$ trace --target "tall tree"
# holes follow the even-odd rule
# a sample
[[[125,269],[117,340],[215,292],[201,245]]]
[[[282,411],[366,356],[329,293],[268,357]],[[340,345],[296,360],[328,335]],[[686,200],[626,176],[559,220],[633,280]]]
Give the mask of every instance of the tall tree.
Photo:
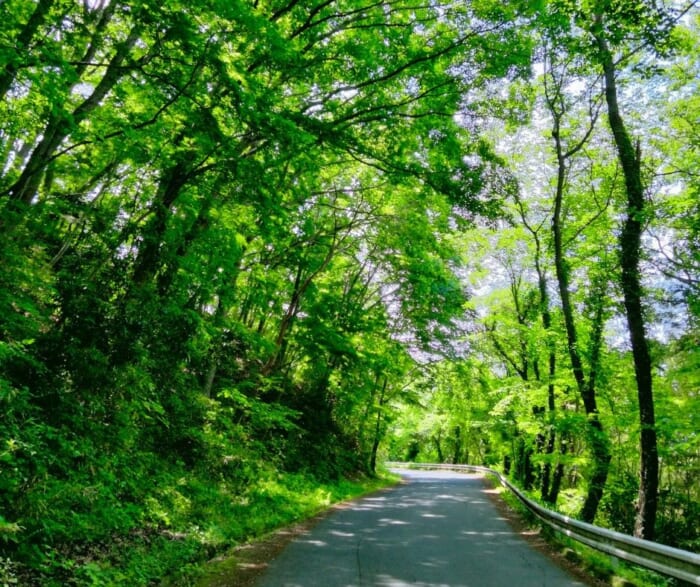
[[[543,230],[545,219],[535,225],[528,217],[528,209],[522,197],[516,193],[515,201],[521,224],[530,235],[534,244],[534,265],[537,278],[538,306],[545,338],[547,351],[547,397],[546,408],[548,415],[549,426],[545,447],[546,455],[554,455],[557,438],[556,428],[554,424],[556,409],[555,381],[557,362],[557,357],[555,337],[552,326],[552,316],[548,277],[543,239]],[[541,495],[542,499],[551,503],[556,503],[564,470],[562,464],[558,463],[552,474],[552,463],[548,459],[543,466],[541,485]],[[537,373],[540,373],[538,364]]]
[[[639,142],[635,145],[624,122],[619,101],[617,77],[620,57],[614,57],[610,31],[615,30],[612,40],[619,47],[621,30],[630,25],[647,37],[655,31],[661,32],[660,25],[665,24],[662,13],[652,3],[596,1],[593,6],[592,19],[588,29],[596,44],[595,58],[603,73],[608,120],[623,173],[627,200],[626,216],[620,236],[620,260],[625,311],[632,349],[637,387],[640,423],[640,485],[638,499],[638,513],[635,525],[635,535],[651,540],[654,536],[658,502],[659,467],[652,376],[652,364],[646,330],[646,322],[642,303],[643,291],[640,272],[641,237],[646,222],[647,208],[641,166],[641,150]]]
[[[556,49],[547,51],[548,68],[545,72],[545,101],[552,119],[552,129],[551,133],[556,160],[556,175],[552,211],[553,256],[567,340],[567,347],[573,375],[587,415],[588,439],[594,462],[587,495],[581,511],[583,521],[593,522],[607,481],[610,459],[610,446],[600,418],[596,389],[600,350],[604,320],[604,289],[599,288],[591,294],[598,309],[592,317],[588,374],[584,363],[579,330],[577,326],[571,291],[570,265],[566,257],[566,249],[564,207],[572,158],[583,149],[590,138],[597,118],[597,107],[594,100],[590,102],[589,117],[580,136],[568,137],[564,126],[565,116],[569,115],[570,98],[564,95],[564,88],[568,56],[564,57],[566,65],[557,64]]]

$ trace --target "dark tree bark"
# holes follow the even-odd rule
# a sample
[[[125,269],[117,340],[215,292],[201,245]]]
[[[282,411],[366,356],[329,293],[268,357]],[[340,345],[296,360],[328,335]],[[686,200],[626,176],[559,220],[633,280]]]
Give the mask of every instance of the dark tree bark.
[[[265,375],[272,373],[283,364],[288,334],[298,314],[303,297],[317,276],[325,271],[337,252],[340,245],[347,235],[343,235],[342,231],[348,229],[350,225],[341,225],[336,221],[331,233],[331,239],[326,254],[318,266],[310,270],[305,266],[306,262],[302,257],[299,261],[296,272],[293,290],[287,310],[281,320],[275,340],[276,350],[270,357],[263,367],[261,372]]]
[[[579,142],[569,149],[565,151],[560,134],[562,112],[557,88],[554,95],[548,95],[548,105],[553,118],[553,136],[558,167],[552,224],[554,247],[554,257],[558,288],[561,301],[567,339],[568,352],[574,377],[582,400],[587,418],[587,443],[593,458],[593,470],[589,480],[588,491],[580,515],[585,522],[593,523],[607,480],[611,457],[609,441],[598,414],[595,384],[595,365],[591,364],[591,373],[587,380],[579,347],[579,343],[570,291],[570,283],[569,268],[564,255],[562,211],[568,159],[582,148],[592,131],[593,120],[587,133]],[[594,341],[592,355],[598,354],[594,344],[601,344]]]
[[[460,461],[462,450],[462,444],[461,427],[457,425],[454,429],[455,440],[454,441],[454,449],[452,461],[452,464],[458,464]]]
[[[618,101],[616,78],[616,67],[604,33],[601,14],[596,16],[592,32],[597,44],[599,61],[604,73],[605,91],[609,125],[613,135],[619,160],[624,174],[627,199],[627,214],[620,237],[620,258],[624,304],[632,349],[637,387],[641,432],[640,441],[641,463],[637,518],[635,522],[635,535],[653,541],[658,503],[658,482],[659,468],[653,394],[651,361],[646,333],[639,265],[641,240],[645,210],[644,190],[642,181],[639,149],[635,148],[622,119]]]
[[[439,431],[438,434],[432,437],[433,442],[436,448],[439,463],[444,463],[444,457],[442,449],[441,438],[441,434]]]
[[[518,436],[516,443],[516,447],[514,455],[514,471],[513,476],[522,486],[526,490],[531,490],[534,480],[534,471],[532,461],[533,450],[526,442],[524,436]]]
[[[537,239],[537,249],[536,268],[538,275],[538,285],[539,289],[542,323],[547,337],[548,359],[547,409],[550,421],[550,427],[544,452],[548,455],[553,455],[556,441],[556,433],[554,422],[556,408],[554,379],[556,374],[556,349],[553,339],[549,335],[552,320],[549,305],[546,276],[540,262],[540,246],[539,239]],[[547,461],[543,467],[541,483],[541,497],[550,503],[556,503],[558,492],[550,492],[551,469],[553,465]]]
[[[141,26],[136,24],[131,31],[127,39],[117,46],[116,52],[107,67],[104,75],[91,94],[70,114],[64,111],[52,115],[44,130],[42,138],[33,151],[19,178],[9,189],[10,198],[27,204],[31,203],[41,183],[44,171],[54,156],[57,149],[64,139],[99,106],[101,102],[117,83],[126,73],[127,69],[124,64],[141,31]]]
[[[543,225],[535,227],[528,221],[525,208],[520,197],[516,195],[516,201],[523,225],[532,236],[535,244],[535,268],[538,278],[539,310],[543,327],[545,332],[548,355],[547,390],[547,412],[550,425],[544,445],[545,454],[553,456],[556,444],[556,431],[554,423],[556,409],[554,380],[556,373],[556,350],[554,339],[549,335],[552,323],[547,280],[547,273],[542,261],[543,257],[542,244],[540,237],[540,231]],[[558,496],[558,483],[557,490],[553,491],[554,486],[552,482],[552,463],[548,461],[543,465],[540,483],[542,500],[555,504]],[[558,468],[563,474],[563,466],[558,464]],[[539,380],[539,369],[537,369],[537,379]]]
[[[564,476],[564,467],[563,463],[558,463],[554,470],[549,491],[549,492],[544,500],[555,505],[561,488],[561,484]],[[565,439],[560,439],[560,448],[559,450],[561,455],[565,455],[568,450]]]
[[[37,4],[31,16],[17,37],[15,43],[15,47],[18,57],[28,54],[29,46],[36,34],[39,28],[43,23],[55,0],[40,0]],[[11,59],[0,73],[0,100],[4,99],[14,80],[18,69],[18,64]]]
[[[162,243],[167,227],[167,223],[171,213],[170,209],[177,199],[189,178],[189,172],[184,162],[179,162],[162,173],[151,209],[151,217],[142,233],[142,242],[139,246],[138,255],[134,262],[134,270],[132,276],[133,284],[142,285],[154,277],[159,267]]]
[[[388,379],[385,375],[383,385],[380,393],[373,440],[370,457],[370,471],[375,474],[376,470],[376,465],[378,449],[381,438],[381,428],[383,411],[381,411],[386,400],[386,390],[388,382]]]

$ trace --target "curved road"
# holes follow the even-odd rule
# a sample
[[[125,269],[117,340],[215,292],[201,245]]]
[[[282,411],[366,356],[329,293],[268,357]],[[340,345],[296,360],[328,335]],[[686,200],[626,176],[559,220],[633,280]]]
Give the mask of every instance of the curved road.
[[[400,587],[406,586],[439,587],[565,587],[585,585],[557,566],[548,558],[528,545],[499,514],[485,493],[486,488],[480,476],[447,472],[399,471],[407,482],[393,489],[364,498],[334,512],[292,543],[274,560],[256,585],[262,587]]]

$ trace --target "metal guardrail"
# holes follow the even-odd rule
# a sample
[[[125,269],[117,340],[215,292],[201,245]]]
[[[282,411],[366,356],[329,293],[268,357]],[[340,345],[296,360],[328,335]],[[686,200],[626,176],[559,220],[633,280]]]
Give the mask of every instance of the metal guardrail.
[[[494,476],[506,487],[532,512],[547,525],[577,541],[618,558],[674,578],[680,579],[694,585],[700,585],[700,555],[698,554],[652,542],[576,520],[543,507],[528,498],[499,472],[486,467],[467,465],[386,462],[386,466],[392,468],[409,468],[476,472]]]

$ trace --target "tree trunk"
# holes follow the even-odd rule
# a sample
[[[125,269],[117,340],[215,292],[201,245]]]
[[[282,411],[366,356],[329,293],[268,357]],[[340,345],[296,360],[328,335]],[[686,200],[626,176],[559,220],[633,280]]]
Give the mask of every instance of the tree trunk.
[[[564,475],[564,467],[563,463],[558,463],[554,470],[551,482],[550,490],[545,500],[549,503],[556,504]],[[560,454],[563,455],[567,453],[567,446],[566,442],[563,438],[560,442]]]
[[[60,112],[52,115],[43,133],[42,138],[32,153],[18,180],[9,188],[10,198],[30,205],[37,192],[45,169],[52,159],[57,148],[73,129],[86,119],[91,112],[95,110],[108,93],[123,76],[127,73],[128,69],[124,64],[141,31],[141,25],[135,25],[126,40],[117,46],[117,50],[107,67],[104,75],[93,91],[71,114]]]
[[[564,255],[561,217],[567,165],[567,158],[576,151],[564,152],[559,131],[561,114],[556,111],[553,105],[550,105],[554,121],[552,135],[555,141],[558,169],[552,227],[554,238],[554,251],[556,275],[567,337],[567,345],[573,373],[579,393],[583,401],[587,419],[587,438],[593,461],[593,471],[589,480],[588,491],[580,514],[583,521],[593,523],[607,479],[611,457],[608,439],[598,415],[595,387],[595,380],[586,382],[579,344],[570,292],[569,270]]]
[[[444,462],[444,458],[442,450],[441,441],[441,435],[439,431],[437,436],[433,436],[432,439],[435,445],[437,453],[438,459],[438,463],[442,463]]]
[[[542,261],[543,256],[542,245],[539,235],[541,225],[535,228],[528,221],[526,210],[519,196],[516,196],[516,200],[523,225],[532,235],[535,246],[535,267],[538,279],[539,310],[545,335],[548,354],[547,393],[546,420],[549,424],[546,434],[546,441],[543,440],[545,454],[551,457],[554,453],[556,442],[555,416],[556,408],[554,379],[556,374],[556,345],[551,335],[552,318],[551,314],[547,280],[547,273]],[[541,498],[545,501],[549,501],[551,495],[550,490],[552,482],[552,461],[547,461],[542,468],[540,484]],[[537,380],[540,380],[539,369],[536,361],[534,364]],[[555,501],[549,503],[556,503],[557,491],[554,495]],[[557,468],[561,468],[563,474],[563,465],[559,464]],[[540,408],[544,412],[545,408]]]
[[[383,412],[382,409],[385,402],[386,391],[388,380],[385,375],[383,386],[379,398],[376,422],[375,427],[373,443],[372,445],[370,459],[370,471],[374,474],[376,471],[376,464],[378,449],[381,438],[381,425]]]
[[[547,341],[548,355],[547,411],[549,423],[548,437],[545,446],[545,455],[553,456],[556,442],[555,415],[556,408],[554,379],[556,374],[556,346],[550,334],[552,320],[549,305],[549,296],[547,288],[547,279],[545,271],[541,264],[541,245],[536,231],[531,231],[535,237],[536,247],[536,256],[535,263],[538,276],[538,287],[540,299],[540,310],[543,327]],[[556,493],[554,497],[555,501],[549,501],[552,463],[547,461],[542,469],[541,488],[541,497],[550,503],[556,503]]]
[[[452,464],[459,464],[462,450],[462,446],[461,427],[457,425],[454,430],[455,437],[454,454],[453,452]]]
[[[651,361],[647,339],[641,295],[642,290],[639,267],[641,236],[645,211],[644,192],[641,175],[640,154],[633,144],[623,122],[618,103],[615,64],[606,40],[602,24],[602,15],[597,14],[592,33],[597,43],[601,65],[604,73],[605,91],[609,125],[613,135],[620,163],[624,173],[627,201],[627,214],[620,237],[620,259],[624,304],[631,343],[637,386],[641,434],[640,439],[640,480],[637,517],[635,521],[635,536],[653,541],[658,503],[658,484],[659,466],[653,395]]]
[[[16,39],[14,44],[18,55],[26,53],[32,40],[43,23],[55,0],[40,0],[37,4],[31,16]],[[4,100],[6,94],[10,88],[18,70],[18,64],[10,60],[0,74],[0,100]]]
[[[548,460],[544,465],[542,471],[542,476],[540,485],[541,499],[545,501],[549,501],[552,472],[552,463]],[[545,454],[549,457],[554,454],[554,450],[556,441],[556,433],[552,424],[548,434],[545,449]]]
[[[154,278],[160,266],[163,242],[171,212],[170,208],[180,195],[182,189],[188,181],[188,171],[185,163],[181,162],[164,171],[160,179],[158,189],[152,204],[152,216],[142,232],[142,241],[139,245],[137,257],[134,261],[132,280],[135,284],[142,285]]]

